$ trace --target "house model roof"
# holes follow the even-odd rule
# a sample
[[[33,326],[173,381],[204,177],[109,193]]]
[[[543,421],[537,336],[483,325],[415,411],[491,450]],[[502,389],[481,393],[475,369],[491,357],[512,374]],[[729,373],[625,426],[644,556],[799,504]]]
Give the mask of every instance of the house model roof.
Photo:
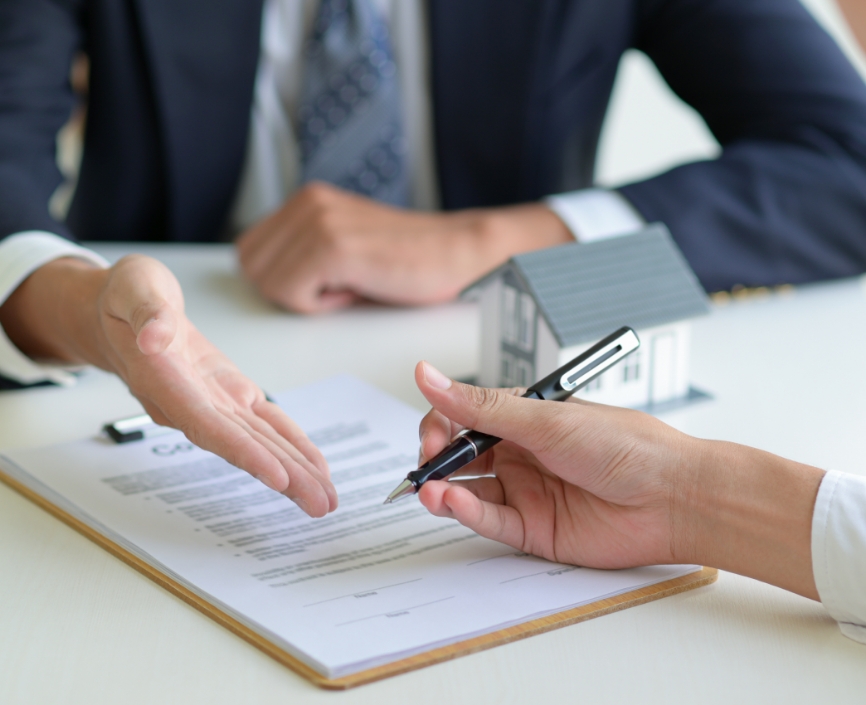
[[[532,295],[560,346],[565,347],[595,340],[624,325],[637,329],[653,327],[704,314],[709,311],[706,294],[664,224],[652,224],[637,234],[581,244],[575,243],[518,255],[467,289],[468,293],[509,268]]]

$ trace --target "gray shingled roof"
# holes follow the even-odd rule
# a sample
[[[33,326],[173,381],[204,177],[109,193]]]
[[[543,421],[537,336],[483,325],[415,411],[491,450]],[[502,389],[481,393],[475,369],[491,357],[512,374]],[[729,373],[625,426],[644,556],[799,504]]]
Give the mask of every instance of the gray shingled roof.
[[[705,292],[664,225],[654,223],[635,235],[614,238],[583,244],[570,244],[514,256],[504,267],[511,266],[535,298],[541,312],[562,347],[596,340],[623,324],[638,329],[661,325],[707,313],[709,309]]]

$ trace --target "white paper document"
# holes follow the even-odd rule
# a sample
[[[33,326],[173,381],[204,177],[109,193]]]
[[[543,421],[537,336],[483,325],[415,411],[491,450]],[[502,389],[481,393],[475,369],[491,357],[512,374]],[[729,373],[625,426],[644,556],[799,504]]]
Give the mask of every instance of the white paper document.
[[[338,677],[699,570],[698,566],[660,566],[618,571],[600,571],[550,563],[480,537],[451,520],[431,517],[414,498],[383,506],[384,497],[417,465],[419,412],[352,377],[340,376],[283,394],[276,400],[308,433],[327,458],[340,499],[339,509],[322,519],[310,519],[290,501],[219,458],[191,445],[180,432],[119,446],[102,437],[45,448],[10,452],[0,458],[4,472],[92,527],[327,677]]]

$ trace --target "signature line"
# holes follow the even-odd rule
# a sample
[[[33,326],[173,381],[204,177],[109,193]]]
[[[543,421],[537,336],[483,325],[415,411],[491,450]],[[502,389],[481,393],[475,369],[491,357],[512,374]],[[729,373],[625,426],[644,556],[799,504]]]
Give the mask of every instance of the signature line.
[[[446,601],[455,598],[451,596],[437,600],[409,607],[376,614],[365,617],[336,624],[337,627],[352,624],[358,622],[385,616],[402,612],[406,612]]]
[[[343,599],[347,597],[351,597],[355,595],[367,593],[416,582],[422,580],[422,578],[417,578],[415,579],[406,581],[399,583],[373,588],[335,597],[320,601],[303,605],[303,607],[308,607],[317,605],[336,600]]]
[[[527,575],[514,578],[500,582],[500,584],[503,584],[515,581],[522,580],[522,579],[536,576],[548,573],[552,570],[556,569],[547,569],[547,570]]]

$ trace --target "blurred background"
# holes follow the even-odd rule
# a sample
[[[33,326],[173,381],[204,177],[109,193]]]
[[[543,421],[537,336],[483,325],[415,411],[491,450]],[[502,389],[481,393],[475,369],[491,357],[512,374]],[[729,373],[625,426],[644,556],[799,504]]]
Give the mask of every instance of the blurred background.
[[[673,94],[650,61],[641,53],[631,50],[622,59],[609,110],[602,134],[596,170],[596,182],[603,186],[614,186],[641,179],[687,161],[716,157],[720,148],[698,114]],[[52,213],[61,219],[65,214],[72,196],[81,152],[81,139],[84,114],[80,109],[58,136],[58,162],[67,182],[58,189],[51,203]],[[854,38],[834,0],[801,0],[838,43],[862,76],[866,79],[866,58]],[[73,84],[81,94],[86,94],[87,69],[83,56],[73,69]]]
[[[625,55],[621,62],[610,108],[602,135],[595,178],[600,185],[613,186],[650,176],[682,162],[717,156],[719,148],[700,116],[671,92],[649,60],[641,53],[633,51]],[[802,0],[803,5],[807,7],[827,31],[832,35],[861,74],[866,80],[866,58],[857,44],[834,0]]]

